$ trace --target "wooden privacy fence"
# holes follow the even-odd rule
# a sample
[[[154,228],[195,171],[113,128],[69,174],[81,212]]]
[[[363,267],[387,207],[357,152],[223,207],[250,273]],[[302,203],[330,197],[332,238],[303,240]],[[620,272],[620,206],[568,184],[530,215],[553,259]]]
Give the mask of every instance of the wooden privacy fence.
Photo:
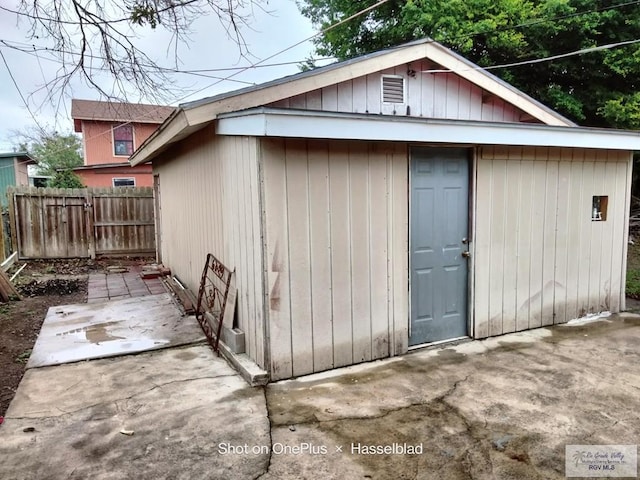
[[[128,187],[72,189],[18,187],[9,189],[12,244],[17,248],[19,259],[48,258],[94,258],[98,256],[121,255],[142,255],[155,253],[155,233],[153,189]]]

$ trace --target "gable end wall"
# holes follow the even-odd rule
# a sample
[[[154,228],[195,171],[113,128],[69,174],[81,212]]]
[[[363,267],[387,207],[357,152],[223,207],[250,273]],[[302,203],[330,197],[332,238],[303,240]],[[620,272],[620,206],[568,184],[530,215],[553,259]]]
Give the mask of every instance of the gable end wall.
[[[428,61],[418,61],[409,65],[416,74],[408,75],[409,66],[403,65],[378,72],[303,94],[270,104],[271,107],[328,111],[332,112],[382,114],[442,119],[502,122],[520,122],[529,117],[517,108],[492,95],[488,95],[479,87],[453,73],[426,73],[422,71],[438,68]],[[405,78],[406,104],[383,104],[381,98],[381,75],[395,75]]]

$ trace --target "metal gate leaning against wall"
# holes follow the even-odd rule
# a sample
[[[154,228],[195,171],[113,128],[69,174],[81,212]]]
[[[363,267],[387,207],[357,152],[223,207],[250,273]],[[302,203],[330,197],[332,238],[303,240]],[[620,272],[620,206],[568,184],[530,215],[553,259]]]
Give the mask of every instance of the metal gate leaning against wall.
[[[12,244],[17,248],[19,259],[42,258],[94,258],[98,256],[121,255],[143,255],[155,253],[155,234],[153,189],[121,187],[110,188],[66,189],[23,187],[9,189]]]

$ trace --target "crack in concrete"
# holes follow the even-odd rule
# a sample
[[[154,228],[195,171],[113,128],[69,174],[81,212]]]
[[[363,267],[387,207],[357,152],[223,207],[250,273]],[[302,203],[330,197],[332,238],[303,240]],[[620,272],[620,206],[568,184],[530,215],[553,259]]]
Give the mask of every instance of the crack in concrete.
[[[271,418],[271,413],[269,409],[269,404],[267,394],[267,386],[263,386],[262,389],[264,397],[265,403],[265,407],[267,414],[267,419],[269,423],[269,432],[268,430],[269,438],[269,455],[267,463],[266,468],[263,472],[257,475],[253,480],[258,480],[268,474],[271,467],[272,460],[273,454],[273,436],[272,432],[273,430],[273,426]]]
[[[154,386],[144,391],[134,393],[128,396],[101,402],[79,408],[75,410],[66,411],[56,407],[59,411],[64,412],[58,415],[34,416],[22,416],[18,417],[8,416],[5,415],[5,420],[42,420],[58,418],[68,415],[72,415],[79,412],[97,407],[102,405],[117,404],[124,401],[130,400],[136,397],[164,387],[172,384],[203,380],[208,379],[215,379],[227,377],[235,377],[238,375],[234,373],[235,374],[227,374],[211,376],[198,377],[167,382],[160,384],[154,384]]]
[[[347,416],[330,419],[321,420],[314,414],[315,419],[311,420],[301,421],[293,423],[287,423],[287,425],[310,425],[324,423],[332,423],[344,421],[365,421],[369,420],[382,419],[394,413],[407,409],[419,406],[426,406],[433,403],[442,402],[448,397],[452,395],[457,389],[460,384],[467,381],[470,378],[471,374],[464,378],[456,381],[451,388],[439,396],[429,400],[423,400],[409,403],[409,404],[393,408],[383,410],[382,413],[376,415],[358,416]],[[281,425],[275,425],[275,427],[284,427],[285,423]],[[268,408],[268,399],[267,401],[267,410]]]
[[[477,432],[477,427],[461,412],[459,408],[448,401],[448,397],[454,393],[460,383],[465,382],[470,378],[471,374],[461,380],[458,380],[447,392],[433,401],[439,402],[447,407],[449,412],[456,416],[464,425],[466,431],[476,447],[475,451],[480,452],[485,458],[491,469],[493,475],[493,464],[487,450],[482,443],[483,436]],[[472,479],[474,478],[473,473],[474,462],[470,451],[467,451],[464,462],[462,462],[466,474]],[[482,429],[487,431],[487,421],[485,418]]]

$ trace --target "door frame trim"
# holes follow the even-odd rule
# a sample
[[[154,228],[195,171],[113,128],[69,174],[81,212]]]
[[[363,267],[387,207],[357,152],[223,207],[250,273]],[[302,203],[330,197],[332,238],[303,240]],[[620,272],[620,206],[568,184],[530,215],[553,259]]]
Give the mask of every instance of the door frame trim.
[[[407,256],[408,274],[407,283],[408,287],[407,324],[407,338],[411,337],[411,323],[412,313],[411,296],[412,290],[411,274],[412,270],[411,263],[411,244],[412,182],[413,178],[412,171],[412,157],[411,152],[413,148],[454,148],[467,150],[468,172],[468,232],[470,257],[468,261],[467,282],[467,338],[475,339],[475,316],[474,301],[476,240],[475,235],[476,231],[475,224],[477,218],[476,205],[476,184],[477,176],[478,146],[465,144],[431,144],[407,143],[408,187],[407,191],[408,213],[407,221],[408,225],[407,234]],[[455,339],[430,342],[409,346],[407,351],[456,340]]]

